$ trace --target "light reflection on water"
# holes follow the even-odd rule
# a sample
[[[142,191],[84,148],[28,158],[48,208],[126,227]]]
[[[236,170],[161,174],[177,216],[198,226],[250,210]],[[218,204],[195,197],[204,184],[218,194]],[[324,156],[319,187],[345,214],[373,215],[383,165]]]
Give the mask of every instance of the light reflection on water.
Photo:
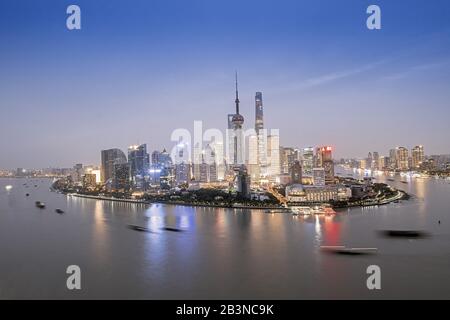
[[[336,298],[385,298],[450,297],[450,258],[450,224],[447,199],[450,189],[449,184],[438,180],[413,178],[407,185],[396,180],[391,184],[415,195],[412,200],[390,205],[363,208],[343,209],[335,216],[294,217],[288,214],[269,214],[259,210],[234,210],[219,208],[198,208],[157,204],[143,205],[69,197],[49,192],[45,182],[39,182],[40,188],[29,190],[22,186],[23,180],[6,179],[0,181],[0,190],[7,184],[14,185],[9,194],[0,194],[0,250],[6,258],[0,265],[0,289],[0,298],[72,298],[72,294],[64,290],[65,267],[70,264],[79,264],[84,272],[87,289],[76,298]],[[322,245],[370,246],[379,248],[379,254],[371,257],[348,257],[323,254],[318,248]],[[403,241],[398,239],[378,238],[376,230],[395,228],[427,230],[436,236],[426,240]],[[375,295],[365,288],[365,268],[370,264],[379,264],[382,269],[384,290]],[[153,232],[137,232],[126,227],[130,224],[146,227]],[[37,199],[47,204],[47,210],[39,210],[33,205]],[[165,231],[163,227],[180,228],[182,232]],[[58,207],[67,212],[58,216],[53,210]],[[25,192],[31,192],[30,198],[23,197]],[[377,176],[378,181],[385,181],[385,177]]]

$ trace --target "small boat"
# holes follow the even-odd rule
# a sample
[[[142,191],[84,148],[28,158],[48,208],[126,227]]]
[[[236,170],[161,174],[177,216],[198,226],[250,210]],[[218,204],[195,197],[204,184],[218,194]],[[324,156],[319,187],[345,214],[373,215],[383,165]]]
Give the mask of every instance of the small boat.
[[[65,212],[61,209],[58,208],[54,211],[59,214],[63,214]]]
[[[409,238],[422,238],[427,236],[428,235],[424,232],[415,230],[384,230],[379,232],[386,237],[390,237]]]
[[[177,232],[181,232],[184,230],[173,227],[163,227],[162,229],[168,231]]]
[[[30,194],[28,193],[26,193],[27,198]]]
[[[41,209],[45,208],[45,204],[44,203],[40,201],[36,201],[35,203],[36,207],[40,208]]]
[[[144,232],[148,232],[151,231],[147,228],[141,226],[135,225],[128,225],[129,228],[136,231]]]
[[[400,181],[401,183],[408,184],[408,182],[406,181]]]
[[[341,246],[320,246],[321,250],[326,252],[331,253],[346,255],[362,255],[373,254],[377,252],[379,250],[376,248],[357,248]]]

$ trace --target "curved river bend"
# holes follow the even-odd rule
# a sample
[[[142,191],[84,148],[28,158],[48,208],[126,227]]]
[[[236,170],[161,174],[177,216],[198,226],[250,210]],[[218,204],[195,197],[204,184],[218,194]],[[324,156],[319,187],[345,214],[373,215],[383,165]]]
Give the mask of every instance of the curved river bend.
[[[69,197],[49,191],[50,179],[0,179],[0,299],[7,299],[105,299],[109,298],[138,299],[340,299],[443,298],[450,299],[450,182],[445,180],[412,178],[405,184],[397,177],[388,183],[413,195],[411,200],[379,207],[345,209],[333,217],[294,217],[288,214],[269,214],[259,210],[237,210],[214,208],[198,208],[155,204],[150,206]],[[352,247],[377,247],[379,253],[369,256],[344,256],[325,254],[318,249],[322,245],[344,245]],[[420,229],[431,233],[432,237],[424,239],[390,239],[379,237],[376,231],[381,229]],[[66,267],[74,264],[80,266],[82,275],[82,290],[70,292],[66,287]],[[381,290],[368,290],[366,286],[366,267],[377,264],[381,269]],[[154,232],[139,232],[126,227],[130,224],[148,227]],[[43,201],[48,206],[43,210],[35,207],[35,201]],[[165,226],[181,228],[184,232],[160,230]],[[66,211],[62,216],[54,212],[57,207]],[[386,177],[378,176],[377,181],[386,181]],[[5,185],[12,185],[12,190],[6,191]]]

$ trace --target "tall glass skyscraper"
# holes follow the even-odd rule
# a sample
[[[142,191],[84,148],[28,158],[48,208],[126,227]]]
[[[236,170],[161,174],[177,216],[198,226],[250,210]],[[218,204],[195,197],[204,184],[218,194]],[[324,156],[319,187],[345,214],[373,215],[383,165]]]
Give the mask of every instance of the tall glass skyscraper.
[[[119,163],[126,163],[127,159],[126,155],[120,149],[114,148],[115,149],[101,150],[101,180],[104,184],[109,180],[113,179],[114,168],[114,164]]]
[[[255,97],[255,129],[257,137],[257,148],[258,152],[257,156],[258,160],[257,160],[259,168],[260,175],[264,175],[268,174],[267,166],[268,164],[267,157],[268,151],[267,147],[268,143],[267,138],[267,133],[264,129],[263,108],[262,92],[256,92]]]
[[[145,143],[141,145],[133,145],[128,148],[128,161],[130,169],[130,178],[133,185],[139,188],[144,188],[145,178],[149,174],[150,160],[149,155],[147,152],[147,147]]]
[[[264,128],[263,115],[263,109],[262,92],[256,92],[255,97],[255,130],[257,134],[258,134],[260,130]]]

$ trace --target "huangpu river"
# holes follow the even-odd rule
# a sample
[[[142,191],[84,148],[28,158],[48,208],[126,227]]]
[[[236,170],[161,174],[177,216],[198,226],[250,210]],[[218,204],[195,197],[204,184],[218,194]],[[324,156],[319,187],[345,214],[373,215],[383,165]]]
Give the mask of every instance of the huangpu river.
[[[0,179],[0,299],[283,299],[381,299],[450,298],[450,181],[444,179],[396,177],[390,182],[385,175],[378,175],[376,181],[388,183],[409,193],[412,199],[377,207],[342,209],[334,217],[296,217],[286,213],[269,214],[262,210],[238,210],[214,208],[201,208],[155,204],[151,205],[123,203],[71,197],[48,191],[51,181],[47,179]],[[373,247],[379,249],[375,255],[352,256],[327,254],[320,250],[320,245],[343,245],[351,247]],[[380,237],[377,231],[385,229],[410,229],[427,231],[431,237],[420,239],[390,238]],[[381,290],[369,290],[366,285],[367,269],[371,265],[378,265],[381,271]],[[81,290],[67,290],[68,265],[78,265],[81,270]],[[131,224],[149,228],[153,232],[140,232],[127,228]],[[40,209],[35,206],[35,201],[45,201],[46,209]],[[161,227],[177,227],[184,232],[170,232]],[[59,207],[66,212],[60,215],[54,211]]]

